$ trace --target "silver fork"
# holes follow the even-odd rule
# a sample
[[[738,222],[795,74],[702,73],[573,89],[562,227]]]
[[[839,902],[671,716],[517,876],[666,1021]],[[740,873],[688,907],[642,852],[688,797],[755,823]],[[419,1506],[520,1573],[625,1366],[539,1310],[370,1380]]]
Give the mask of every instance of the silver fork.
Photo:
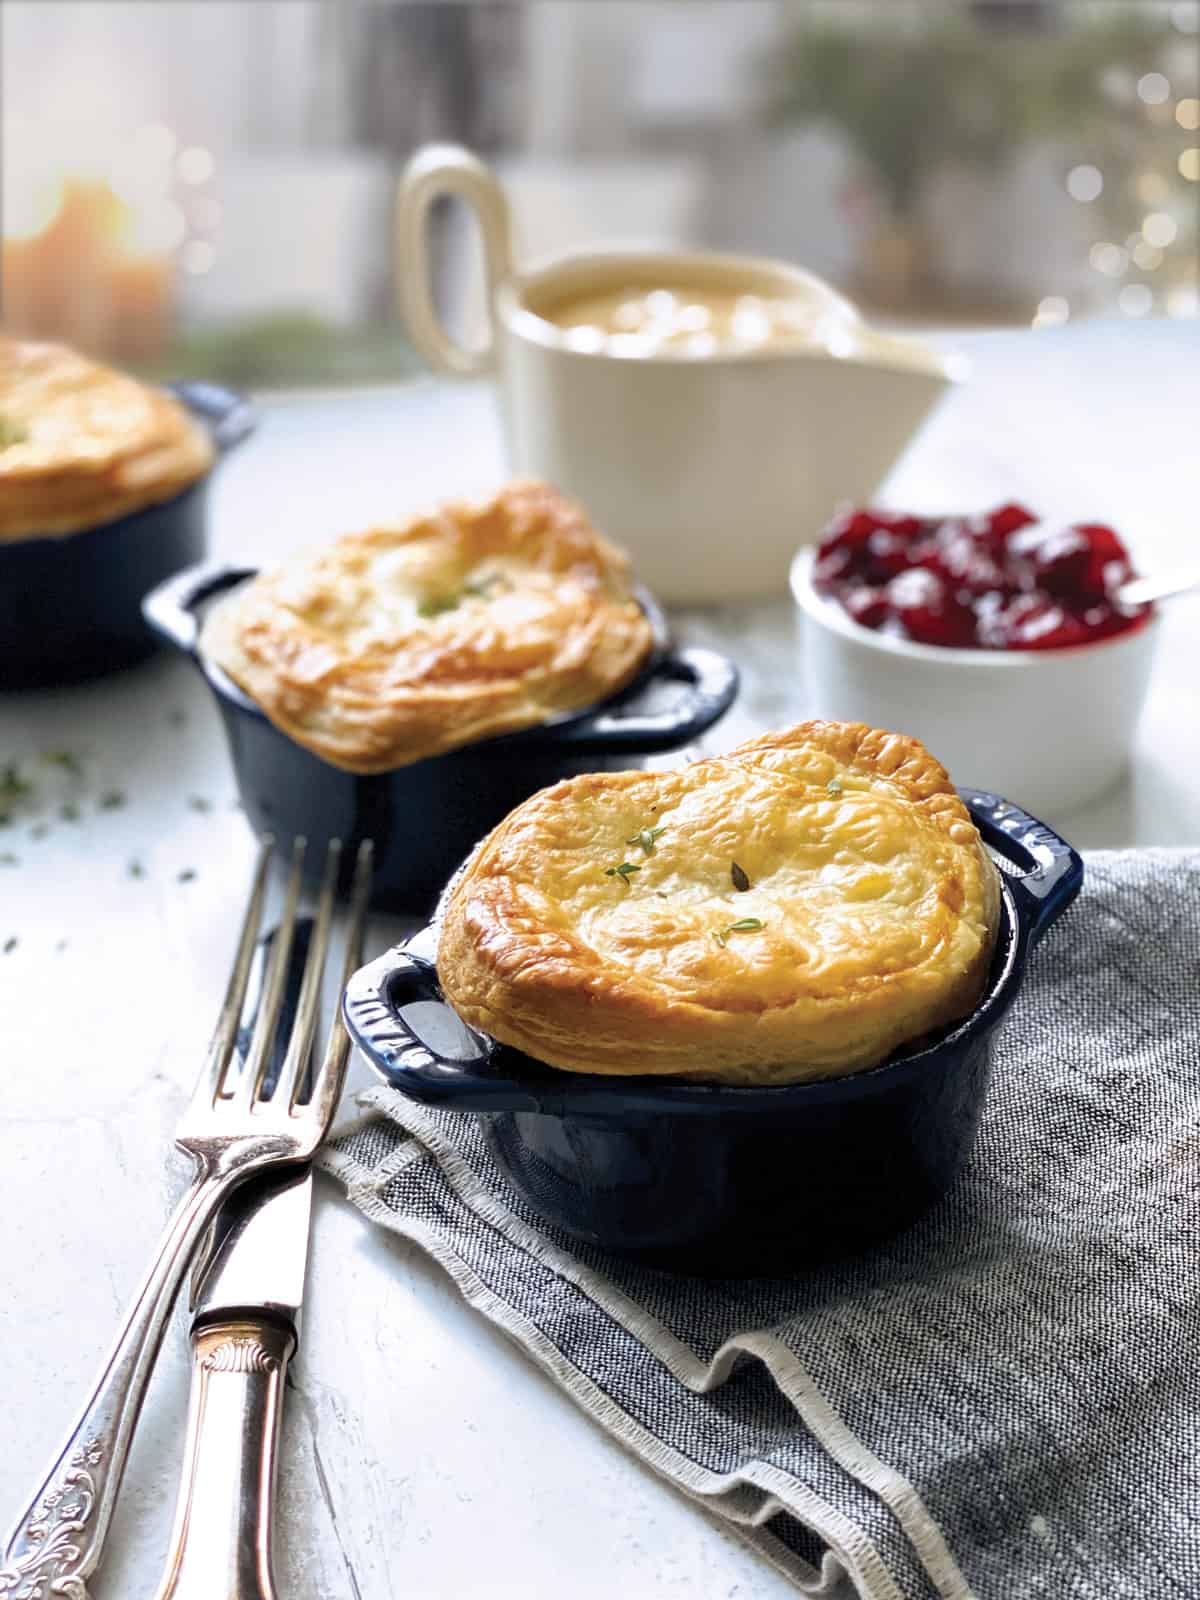
[[[191,1259],[223,1200],[246,1178],[271,1166],[310,1161],[325,1134],[342,1092],[350,1040],[336,1019],[308,1100],[298,1101],[317,1026],[322,981],[332,929],[341,846],[334,840],[327,851],[314,926],[286,1054],[273,1093],[263,1091],[281,1010],[301,888],[304,840],[296,840],[282,914],[263,981],[262,996],[242,1071],[230,1082],[238,1030],[262,916],[272,841],[263,841],[231,976],[204,1066],[176,1136],[176,1145],[194,1158],[194,1177],[167,1227],[160,1251],[136,1296],[118,1338],[73,1429],[11,1535],[0,1571],[0,1595],[12,1600],[40,1600],[45,1595],[87,1600],[86,1580],[98,1564],[142,1400],[175,1296]],[[360,963],[371,870],[371,846],[360,845],[354,872],[342,986]]]

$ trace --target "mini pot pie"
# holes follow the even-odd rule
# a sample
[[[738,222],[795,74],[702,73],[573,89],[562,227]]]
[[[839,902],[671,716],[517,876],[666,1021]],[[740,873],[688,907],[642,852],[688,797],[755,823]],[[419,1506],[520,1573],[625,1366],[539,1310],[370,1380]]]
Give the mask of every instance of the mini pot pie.
[[[356,533],[253,579],[214,608],[205,622],[200,647],[295,741],[336,767],[363,774],[387,771],[476,740],[529,727],[605,699],[629,683],[652,651],[653,629],[634,597],[628,560],[591,527],[581,509],[545,483],[512,482],[486,505],[452,504],[403,524]]]
[[[58,345],[0,337],[0,541],[66,535],[109,522],[172,497],[203,475],[212,464],[213,450],[206,430],[169,394]]]
[[[745,744],[728,755],[667,772],[615,772],[575,777],[536,794],[510,814],[479,847],[448,896],[439,936],[438,975],[447,999],[465,1021],[550,1066],[574,1072],[659,1074],[746,1084],[782,1084],[845,1074],[877,1065],[898,1048],[959,1020],[977,1004],[986,982],[1001,909],[998,874],[944,768],[915,739],[854,724],[810,722]]]

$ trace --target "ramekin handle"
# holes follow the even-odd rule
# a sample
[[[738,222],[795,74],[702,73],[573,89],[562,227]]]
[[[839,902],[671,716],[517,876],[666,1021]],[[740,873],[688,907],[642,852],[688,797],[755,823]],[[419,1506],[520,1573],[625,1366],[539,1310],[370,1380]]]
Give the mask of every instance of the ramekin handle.
[[[355,973],[347,985],[342,1002],[343,1016],[353,1041],[391,1081],[443,1067],[454,1082],[456,1100],[464,1087],[476,1084],[475,1074],[489,1064],[498,1049],[496,1041],[463,1024],[443,997],[434,963],[399,945]],[[446,1018],[451,1018],[460,1036],[476,1048],[450,1055],[409,1024],[403,1014],[404,1006],[415,1003],[438,1008]]]
[[[257,569],[221,563],[212,563],[189,568],[173,576],[148,593],[142,600],[142,613],[147,624],[166,641],[187,655],[195,655],[199,636],[199,621],[195,610],[202,602],[255,575]]]
[[[1054,922],[1065,912],[1076,897],[1083,882],[1084,866],[1081,857],[1061,836],[1011,802],[990,793],[963,788],[958,792],[968,807],[985,842],[1021,871],[1004,874],[1023,918],[1027,920],[1031,942],[1037,942]]]
[[[216,384],[197,380],[180,380],[165,386],[195,415],[208,424],[214,444],[221,454],[227,453],[245,440],[258,427],[259,415],[252,403],[244,396]]]
[[[685,686],[677,700],[661,711],[638,710],[633,702],[627,709],[620,704],[584,717],[554,732],[554,737],[575,754],[630,754],[663,752],[680,748],[702,735],[728,710],[738,692],[739,674],[733,662],[719,653],[702,647],[686,647],[662,657],[639,686],[639,690],[672,682]]]

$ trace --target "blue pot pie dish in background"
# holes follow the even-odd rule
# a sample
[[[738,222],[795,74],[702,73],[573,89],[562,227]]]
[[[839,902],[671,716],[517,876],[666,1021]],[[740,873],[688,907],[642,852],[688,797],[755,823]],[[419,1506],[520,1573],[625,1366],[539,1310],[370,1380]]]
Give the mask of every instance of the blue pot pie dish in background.
[[[673,647],[660,608],[633,580],[625,557],[590,527],[581,509],[543,483],[514,482],[482,505],[452,504],[420,517],[350,535],[263,574],[246,567],[200,568],[178,575],[145,599],[149,624],[194,660],[212,690],[224,723],[244,808],[253,828],[285,843],[301,835],[314,847],[338,837],[348,848],[369,837],[375,846],[374,902],[378,908],[424,913],[475,842],[530,793],[573,773],[634,765],[640,757],[681,749],[713,725],[735,699],[738,675],[729,660],[706,649]]]
[[[0,338],[0,690],[46,687],[89,679],[135,664],[158,647],[141,614],[144,592],[205,554],[208,489],[215,463],[253,429],[254,413],[242,398],[214,385],[190,382],[157,388],[56,345]]]

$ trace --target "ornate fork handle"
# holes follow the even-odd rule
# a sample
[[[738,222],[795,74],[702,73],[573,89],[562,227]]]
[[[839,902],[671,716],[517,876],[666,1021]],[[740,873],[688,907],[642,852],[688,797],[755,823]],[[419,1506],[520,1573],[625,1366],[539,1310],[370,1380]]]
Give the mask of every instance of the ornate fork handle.
[[[119,1336],[72,1431],[10,1537],[0,1569],[0,1596],[7,1600],[43,1600],[63,1595],[68,1600],[87,1600],[86,1580],[98,1563],[126,1461],[127,1452],[168,1317],[191,1256],[223,1198],[240,1176],[201,1167],[169,1222],[160,1250],[135,1298]]]

